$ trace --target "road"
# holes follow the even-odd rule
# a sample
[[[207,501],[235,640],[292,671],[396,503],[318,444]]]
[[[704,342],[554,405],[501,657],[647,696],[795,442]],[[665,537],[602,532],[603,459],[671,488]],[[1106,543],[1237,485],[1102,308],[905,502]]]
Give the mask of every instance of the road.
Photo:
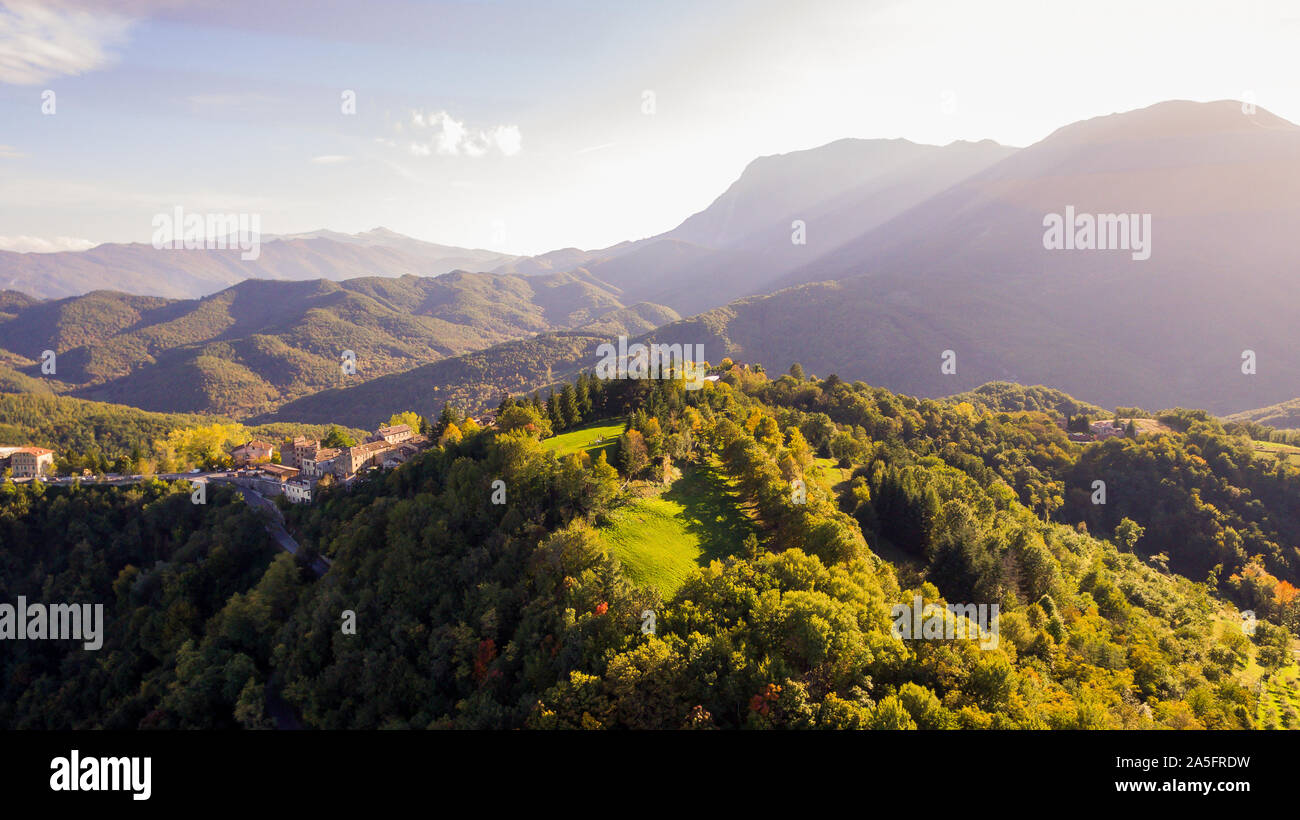
[[[281,548],[296,556],[301,547],[286,530],[282,513],[277,505],[257,491],[242,485],[237,485],[247,504],[254,509],[263,509],[269,513],[267,529]],[[309,569],[319,578],[329,570],[331,563],[325,556],[316,556],[309,565]]]
[[[217,470],[158,474],[153,476],[108,474],[101,477],[43,477],[44,481],[51,486],[69,486],[78,479],[82,485],[109,486],[123,486],[138,483],[153,478],[168,481],[183,480],[207,482],[216,481],[235,483],[245,501],[250,507],[267,511],[267,530],[280,548],[296,556],[301,547],[287,531],[282,513],[276,504],[259,492],[241,484],[237,484],[236,480],[248,474],[243,470]],[[325,556],[318,556],[309,564],[309,570],[317,577],[321,577],[329,570],[331,563]],[[14,483],[29,483],[31,478],[17,478]]]

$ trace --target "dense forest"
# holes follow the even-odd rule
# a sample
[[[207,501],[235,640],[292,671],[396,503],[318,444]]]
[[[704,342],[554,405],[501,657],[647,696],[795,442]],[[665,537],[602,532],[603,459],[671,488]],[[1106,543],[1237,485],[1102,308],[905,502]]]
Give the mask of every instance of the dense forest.
[[[323,728],[1275,728],[1300,726],[1295,698],[1277,694],[1277,682],[1294,681],[1300,571],[1300,468],[1197,411],[1158,413],[1159,431],[1086,443],[1070,442],[1067,418],[1100,410],[1067,398],[1006,386],[949,400],[920,400],[859,383],[805,376],[797,366],[779,378],[726,360],[719,380],[694,391],[673,380],[600,381],[586,374],[550,395],[515,396],[500,403],[496,427],[482,428],[449,405],[426,423],[438,445],[408,464],[320,494],[311,506],[285,506],[288,528],[305,548],[298,562],[275,554],[255,515],[227,490],[193,506],[183,490],[156,482],[134,489],[0,488],[0,592],[108,604],[108,634],[99,655],[52,642],[0,657],[0,726],[155,727],[266,727],[283,705],[305,726]],[[648,582],[612,534],[629,510],[649,522],[648,504],[687,480],[711,487],[719,511],[682,524],[692,534],[732,515],[741,523],[676,580]],[[928,605],[998,605],[997,640],[897,637],[894,609],[919,597]],[[319,581],[303,568],[318,553],[333,561]],[[1258,617],[1252,630],[1242,629],[1243,609]],[[1105,503],[1095,503],[1096,480],[1106,483]]]

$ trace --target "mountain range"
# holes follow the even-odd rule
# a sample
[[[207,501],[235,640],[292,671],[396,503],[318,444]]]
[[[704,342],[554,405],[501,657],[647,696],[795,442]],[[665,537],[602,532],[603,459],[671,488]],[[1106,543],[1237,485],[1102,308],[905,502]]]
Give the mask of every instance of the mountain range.
[[[902,140],[841,140],[818,148],[757,159],[710,206],[663,234],[596,250],[562,249],[531,258],[433,245],[379,229],[354,236],[324,231],[265,240],[253,280],[235,253],[158,251],[143,245],[117,245],[64,254],[0,254],[0,281],[18,292],[0,296],[0,388],[52,390],[168,411],[212,411],[234,415],[366,422],[357,415],[412,407],[428,413],[441,401],[494,405],[502,390],[535,390],[593,364],[596,344],[622,332],[648,341],[703,344],[707,358],[761,362],[772,372],[799,361],[805,369],[922,396],[951,395],[996,380],[1048,385],[1104,406],[1137,403],[1152,409],[1191,405],[1224,414],[1287,402],[1300,393],[1300,335],[1294,328],[1300,293],[1288,241],[1300,226],[1300,128],[1261,109],[1246,114],[1239,102],[1170,102],[1068,125],[1019,150],[988,141],[929,146]],[[1130,215],[1150,255],[1131,248],[1050,250],[1045,231],[1053,214]],[[353,349],[366,364],[353,378],[339,375],[339,349]],[[42,377],[37,359],[44,348],[59,353],[58,380]],[[105,281],[139,296],[86,290]]]
[[[239,249],[170,250],[142,243],[102,244],[88,250],[51,253],[24,253],[0,251],[0,289],[16,290],[42,299],[75,296],[98,290],[115,290],[134,294],[180,298],[195,298],[209,295],[248,279],[299,281],[321,279],[338,281],[367,276],[435,276],[460,269],[490,270],[513,261],[516,257],[491,251],[459,248],[414,239],[381,227],[355,235],[325,230],[285,236],[262,235],[257,259],[242,259]]]

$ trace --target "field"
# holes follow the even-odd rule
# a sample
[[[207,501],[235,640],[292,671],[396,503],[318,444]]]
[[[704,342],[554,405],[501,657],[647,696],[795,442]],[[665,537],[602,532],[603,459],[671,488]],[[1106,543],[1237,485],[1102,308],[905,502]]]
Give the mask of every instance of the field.
[[[1254,448],[1257,454],[1268,454],[1280,459],[1288,460],[1293,464],[1300,466],[1300,447],[1271,442],[1254,441]]]
[[[836,487],[850,478],[852,470],[839,467],[835,459],[818,457],[814,459],[813,469],[809,471],[808,476],[811,481],[815,482],[832,495],[836,494]]]
[[[634,583],[656,588],[665,599],[673,594],[693,569],[738,551],[751,530],[748,520],[738,509],[731,490],[724,478],[712,469],[687,467],[684,473],[665,490],[635,500],[610,514],[610,524],[599,531]]]
[[[614,452],[608,452],[625,430],[625,420],[621,419],[595,421],[547,439],[541,443],[544,449],[554,452],[559,459],[576,452],[588,451],[594,460],[600,452],[606,451],[606,457],[611,458]]]

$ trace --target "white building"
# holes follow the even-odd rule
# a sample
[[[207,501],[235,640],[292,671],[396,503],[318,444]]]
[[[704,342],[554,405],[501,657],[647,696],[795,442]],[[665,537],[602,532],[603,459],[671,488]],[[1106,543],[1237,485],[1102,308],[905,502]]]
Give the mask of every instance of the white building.
[[[292,503],[311,503],[312,488],[311,484],[305,481],[295,479],[288,481],[283,484],[283,490],[286,498]]]

